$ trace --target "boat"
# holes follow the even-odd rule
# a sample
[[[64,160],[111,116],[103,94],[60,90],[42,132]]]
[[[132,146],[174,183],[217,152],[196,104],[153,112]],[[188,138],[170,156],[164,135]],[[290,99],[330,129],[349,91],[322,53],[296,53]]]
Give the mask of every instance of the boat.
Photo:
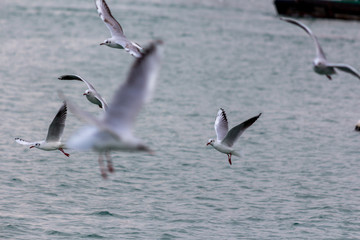
[[[360,0],[274,0],[274,4],[279,15],[291,16],[294,17],[303,17],[326,18],[330,18],[350,20],[360,20]]]

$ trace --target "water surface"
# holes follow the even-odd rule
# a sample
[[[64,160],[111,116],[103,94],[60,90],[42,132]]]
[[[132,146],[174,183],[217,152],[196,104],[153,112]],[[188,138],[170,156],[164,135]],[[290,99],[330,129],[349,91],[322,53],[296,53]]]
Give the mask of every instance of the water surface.
[[[70,151],[71,157],[67,159],[60,151],[48,152],[26,148],[15,143],[13,138],[20,137],[29,140],[39,140],[45,138],[48,126],[61,104],[56,92],[60,88],[76,103],[94,115],[102,112],[95,105],[91,105],[82,95],[86,85],[76,82],[60,82],[56,78],[63,74],[78,74],[92,82],[99,92],[110,102],[114,91],[125,79],[133,58],[123,51],[98,45],[110,34],[99,18],[92,1],[36,1],[6,0],[1,2],[0,15],[1,33],[0,64],[1,93],[0,184],[0,238],[8,239],[355,239],[360,237],[359,134],[352,129],[360,117],[360,81],[348,74],[340,73],[330,81],[312,71],[310,62],[314,56],[314,47],[310,38],[299,28],[278,20],[272,1],[197,1],[193,0],[183,1],[107,1],[110,7],[129,38],[143,45],[155,38],[163,39],[166,47],[164,60],[153,101],[142,110],[134,130],[156,153],[155,157],[140,153],[112,153],[116,171],[106,182],[100,178],[96,153]],[[304,19],[305,23],[316,33],[330,61],[343,61],[359,69],[360,23],[355,21]],[[226,155],[205,146],[208,139],[215,137],[213,124],[219,106],[227,111],[230,127],[262,112],[263,114],[255,124],[245,132],[235,146],[243,152],[244,158],[233,158],[233,165],[229,166]],[[63,138],[66,139],[83,124],[69,112]]]

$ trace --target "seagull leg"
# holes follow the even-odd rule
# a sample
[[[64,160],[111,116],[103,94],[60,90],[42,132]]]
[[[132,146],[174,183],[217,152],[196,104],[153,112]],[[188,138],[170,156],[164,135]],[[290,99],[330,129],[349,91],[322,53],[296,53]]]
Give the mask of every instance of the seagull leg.
[[[99,153],[99,157],[98,159],[101,175],[104,180],[105,178],[106,180],[107,176],[104,166],[102,153]]]
[[[326,75],[329,80],[332,80],[332,77],[330,75]]]
[[[114,173],[115,172],[112,161],[111,157],[109,153],[110,152],[106,152],[105,154],[107,162],[108,171],[111,173]]]
[[[69,154],[65,152],[64,152],[63,148],[59,148],[58,150],[60,150],[65,156],[70,157],[70,154]]]
[[[231,158],[232,154],[231,153],[227,154],[229,163],[231,165],[232,165]]]

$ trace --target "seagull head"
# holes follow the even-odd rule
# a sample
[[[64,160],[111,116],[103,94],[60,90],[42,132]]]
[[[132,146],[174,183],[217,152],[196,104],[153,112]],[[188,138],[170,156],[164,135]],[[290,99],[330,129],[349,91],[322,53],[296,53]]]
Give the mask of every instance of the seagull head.
[[[207,145],[212,145],[213,147],[213,143],[216,141],[213,139],[209,139],[208,143],[205,145],[209,146]]]
[[[30,146],[30,149],[36,147],[36,148],[40,147],[40,143],[35,143],[35,145]]]
[[[83,94],[83,95],[87,96],[91,94],[91,92],[88,88]]]
[[[107,46],[112,44],[111,40],[107,39],[105,40],[103,40],[105,41],[99,44],[101,45],[107,45]]]

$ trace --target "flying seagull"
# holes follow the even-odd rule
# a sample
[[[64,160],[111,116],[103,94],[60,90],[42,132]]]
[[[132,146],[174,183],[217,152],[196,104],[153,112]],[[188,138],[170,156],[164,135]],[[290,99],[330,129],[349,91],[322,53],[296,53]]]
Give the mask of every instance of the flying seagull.
[[[315,44],[316,50],[316,56],[314,60],[313,61],[313,68],[315,72],[322,75],[326,75],[329,80],[332,80],[331,75],[336,74],[335,68],[336,69],[352,74],[359,79],[360,79],[360,75],[356,69],[349,65],[341,63],[329,63],[326,58],[325,54],[317,38],[313,33],[310,28],[307,27],[307,26],[300,22],[294,19],[282,17],[279,19],[293,24],[298,26],[304,30],[313,40]]]
[[[121,26],[113,16],[105,0],[95,0],[96,9],[100,17],[104,22],[107,27],[110,31],[112,37],[105,40],[99,45],[105,45],[109,47],[123,49],[128,52],[132,55],[137,58],[141,57],[142,53],[142,47],[136,43],[129,40],[127,38],[124,34],[123,30]]]
[[[84,82],[87,85],[88,89],[84,92],[83,96],[84,94],[88,100],[92,103],[97,105],[105,111],[107,110],[108,106],[105,100],[101,96],[95,89],[90,82],[89,82],[77,75],[63,75],[58,78],[60,80],[75,80]]]
[[[113,172],[114,170],[109,153],[114,150],[125,151],[143,151],[152,152],[142,141],[134,136],[132,129],[136,118],[143,104],[149,100],[155,84],[162,56],[162,41],[157,40],[144,50],[143,56],[135,61],[130,70],[126,81],[117,89],[107,111],[104,114],[103,118],[99,119],[83,111],[73,104],[68,101],[69,109],[79,118],[91,124],[83,128],[77,133],[72,136],[67,143],[68,147],[79,150],[87,150],[91,149],[99,153],[99,164],[102,177],[106,179],[107,175],[103,161],[103,155],[106,158],[108,171]],[[66,98],[62,94],[61,98]]]
[[[241,155],[232,148],[232,147],[236,140],[241,136],[243,132],[255,122],[261,115],[261,113],[258,115],[249,119],[238,125],[234,127],[228,132],[228,122],[226,114],[224,109],[220,108],[217,115],[214,126],[216,132],[217,138],[216,140],[210,138],[207,145],[210,145],[220,152],[227,154],[228,158],[229,164],[232,165],[231,158],[232,155],[239,156]]]
[[[68,157],[70,156],[68,153],[64,152],[65,145],[61,142],[61,136],[62,136],[65,125],[66,118],[67,112],[67,107],[66,102],[64,102],[49,127],[47,136],[45,140],[33,142],[29,142],[19,138],[15,138],[15,141],[20,144],[30,146],[30,149],[35,147],[36,148],[47,151],[58,150],[59,150],[65,155]]]

